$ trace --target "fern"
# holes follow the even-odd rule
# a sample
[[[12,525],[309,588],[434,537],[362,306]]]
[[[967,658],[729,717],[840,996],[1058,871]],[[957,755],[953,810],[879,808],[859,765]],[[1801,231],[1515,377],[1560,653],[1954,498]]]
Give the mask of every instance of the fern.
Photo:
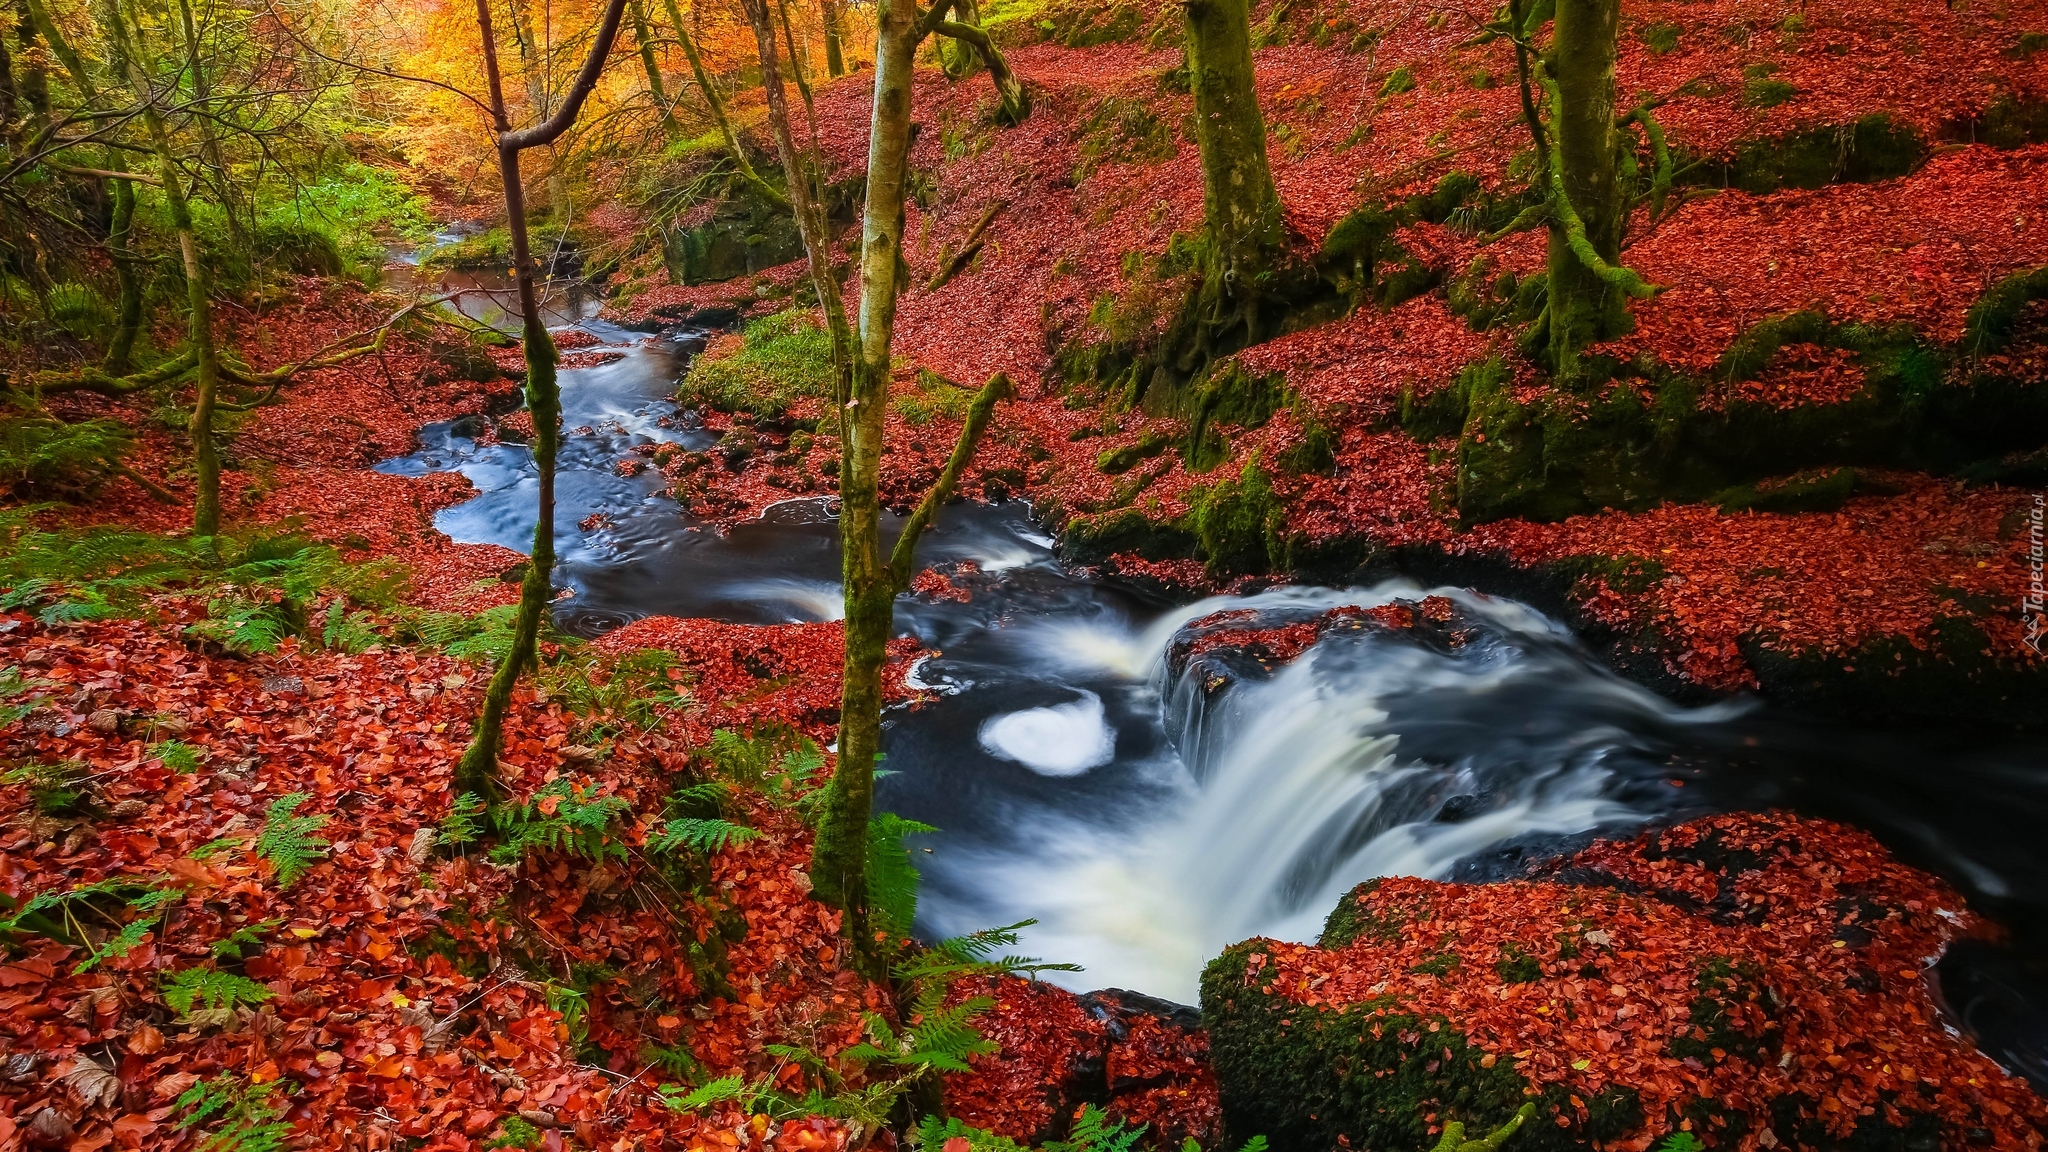
[[[479,818],[485,811],[485,804],[476,794],[465,792],[456,798],[446,816],[438,823],[436,840],[441,844],[460,847],[475,842],[481,832],[482,824]]]
[[[197,746],[173,739],[148,744],[147,755],[159,761],[165,767],[179,774],[188,774],[196,771],[201,763],[201,751]]]
[[[1654,1152],[1703,1152],[1705,1145],[1699,1138],[1689,1131],[1678,1131],[1670,1134],[1656,1145]]]
[[[299,816],[295,810],[309,798],[305,792],[293,792],[277,798],[269,805],[263,827],[257,838],[255,849],[257,856],[274,864],[280,888],[289,888],[326,854],[330,842],[311,834],[329,822],[327,815]]]
[[[208,948],[217,959],[239,961],[244,959],[244,950],[262,947],[264,937],[284,922],[280,919],[267,919],[262,921],[237,928],[227,936],[211,944]]]
[[[250,654],[275,653],[284,638],[297,632],[285,602],[222,596],[208,603],[208,617],[184,628],[187,635],[214,642],[229,650]]]
[[[648,839],[645,850],[654,855],[673,855],[685,852],[708,856],[761,836],[759,830],[724,819],[712,818],[683,818],[667,820],[660,832]]]
[[[502,841],[490,851],[490,859],[503,864],[517,863],[533,852],[564,852],[593,862],[626,857],[626,846],[614,827],[630,811],[631,805],[623,797],[595,794],[576,787],[565,777],[548,784],[523,805],[504,805],[491,814]]]
[[[62,891],[48,891],[38,894],[0,922],[0,939],[27,934],[38,935],[83,948],[86,956],[72,969],[75,976],[134,950],[157,925],[161,912],[184,893],[180,888],[130,877],[112,877]]]
[[[720,1103],[743,1101],[751,1103],[759,1093],[740,1076],[732,1075],[713,1080],[699,1087],[687,1091],[675,1085],[663,1085],[660,1089],[662,1103],[672,1111],[680,1113],[695,1113]]]
[[[686,1044],[679,1043],[669,1046],[650,1044],[644,1046],[640,1053],[641,1060],[670,1076],[679,1079],[696,1079],[703,1071],[703,1067]]]
[[[1021,930],[1037,924],[1034,918],[1014,924],[974,932],[944,940],[896,965],[892,970],[898,981],[915,982],[937,979],[948,982],[966,976],[1035,975],[1047,971],[1082,971],[1077,964],[1045,962],[1032,957],[1012,955],[991,956],[999,949],[1019,944]]]
[[[164,1003],[189,1021],[197,1011],[223,1016],[240,1006],[259,1004],[275,996],[270,988],[242,976],[205,968],[189,968],[170,973],[159,987]]]
[[[896,938],[908,936],[914,923],[920,876],[903,841],[906,836],[938,831],[931,826],[902,818],[892,813],[879,813],[868,824],[867,882],[870,910],[877,927]]]
[[[459,658],[481,658],[494,662],[501,660],[511,650],[518,607],[514,604],[492,607],[472,616],[444,612],[417,614],[407,619],[408,631],[423,644],[440,648],[449,655]]]
[[[1131,1152],[1148,1126],[1127,1127],[1124,1121],[1111,1119],[1105,1111],[1091,1104],[1085,1106],[1075,1119],[1067,1140],[1048,1142],[1044,1147],[1045,1152]]]
[[[950,1140],[958,1138],[967,1140],[969,1152],[1028,1152],[1028,1148],[1007,1137],[968,1125],[957,1117],[927,1113],[921,1120],[915,1134],[915,1145],[919,1152],[940,1152]]]
[[[375,618],[369,613],[362,611],[347,613],[345,599],[335,599],[330,604],[323,622],[321,641],[325,647],[355,654],[381,642],[383,637],[373,626]]]
[[[881,1064],[895,1067],[916,1077],[930,1070],[968,1072],[974,1056],[995,1054],[1000,1048],[980,1034],[969,1021],[995,1004],[992,999],[978,996],[950,1006],[944,1003],[945,987],[936,983],[918,992],[908,1016],[912,1022],[898,1032],[880,1014],[866,1013],[863,1018],[868,1039],[846,1049],[841,1058],[857,1065]]]
[[[51,682],[38,678],[24,677],[16,665],[0,670],[0,728],[24,719],[44,697],[46,689],[52,687]]]
[[[283,1152],[291,1137],[291,1125],[283,1121],[284,1105],[277,1098],[281,1091],[292,1091],[292,1084],[276,1081],[263,1084],[245,1083],[229,1072],[193,1084],[174,1101],[174,1107],[192,1110],[174,1125],[179,1129],[188,1129],[211,1123],[217,1125],[195,1145],[195,1152]]]
[[[93,806],[92,774],[87,765],[74,759],[51,762],[28,762],[0,774],[0,784],[25,786],[33,809],[46,816],[65,817],[82,814]]]

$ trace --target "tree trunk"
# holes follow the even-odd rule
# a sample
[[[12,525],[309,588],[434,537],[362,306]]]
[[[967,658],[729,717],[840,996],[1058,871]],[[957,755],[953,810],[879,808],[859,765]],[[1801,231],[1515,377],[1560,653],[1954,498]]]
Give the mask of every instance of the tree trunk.
[[[706,104],[733,158],[741,180],[757,193],[777,206],[786,209],[791,207],[791,200],[763,179],[749,160],[732,125],[723,101],[712,81],[692,37],[686,28],[676,0],[664,0],[667,11]]]
[[[1600,258],[1611,265],[1617,262],[1625,217],[1618,175],[1618,133],[1615,125],[1616,69],[1619,0],[1557,0],[1551,57],[1546,63],[1561,97],[1550,110],[1549,130],[1562,157],[1562,190],[1585,225],[1586,238]],[[1596,272],[1570,247],[1563,222],[1552,222],[1548,250],[1548,344],[1552,368],[1563,379],[1579,375],[1579,354],[1586,346],[1628,331],[1627,292]]]
[[[649,92],[658,110],[664,134],[670,140],[678,139],[682,136],[681,127],[674,117],[662,78],[643,0],[630,0],[628,10],[632,20],[636,42],[647,80]]]
[[[964,17],[959,21],[940,21],[934,28],[940,34],[954,39],[967,48],[979,62],[988,68],[999,99],[998,121],[1011,127],[1020,124],[1030,115],[1031,103],[1028,93],[1008,65],[1007,60],[988,34],[974,20],[966,18],[972,10],[971,4],[955,4],[955,10]]]
[[[124,376],[131,370],[133,350],[142,322],[142,283],[136,269],[137,257],[128,247],[135,209],[135,195],[131,180],[111,179],[112,204],[107,245],[118,286],[115,329],[109,337],[101,368],[111,376]],[[40,0],[23,0],[23,11],[41,32],[79,92],[80,100],[98,107],[101,95],[82,61]],[[110,171],[124,170],[126,164],[118,150],[110,146],[101,149],[101,166]]]
[[[236,243],[255,255],[252,236],[235,212],[234,187],[212,116],[221,114],[210,106],[203,109],[207,114],[193,117],[200,138],[202,151],[207,163],[218,176],[217,192],[230,235]],[[190,78],[195,99],[203,105],[211,105],[210,85],[202,59],[197,26],[191,12],[190,0],[177,0],[186,59],[185,66]]]
[[[843,43],[844,33],[844,14],[841,0],[820,0],[822,7],[821,15],[824,31],[828,77],[835,78],[846,74]]]
[[[199,255],[196,235],[175,152],[149,80],[140,65],[136,45],[115,0],[102,0],[99,18],[108,36],[117,73],[123,75],[143,108],[142,119],[159,167],[165,204],[178,240],[187,286],[189,317],[188,336],[196,362],[195,394],[190,426],[196,475],[193,529],[194,536],[214,536],[220,531],[220,462],[212,428],[220,369],[211,323],[210,279]]]
[[[558,355],[544,324],[536,282],[537,271],[529,240],[520,158],[524,150],[549,146],[572,125],[601,73],[624,13],[627,0],[609,0],[588,55],[560,105],[545,121],[518,131],[511,130],[497,58],[488,0],[475,0],[492,111],[522,322],[523,350],[527,366],[526,397],[533,424],[532,448],[539,481],[533,548],[522,586],[512,645],[492,676],[471,742],[457,766],[454,788],[494,801],[501,790],[496,768],[504,717],[520,674],[536,660],[539,624],[552,598],[553,536],[556,464],[561,410],[556,371]]]
[[[1196,135],[1202,162],[1207,246],[1196,316],[1201,352],[1220,342],[1247,343],[1256,338],[1258,289],[1284,247],[1283,223],[1266,151],[1265,130],[1254,87],[1247,0],[1189,0],[1186,7],[1188,70],[1196,108]]]

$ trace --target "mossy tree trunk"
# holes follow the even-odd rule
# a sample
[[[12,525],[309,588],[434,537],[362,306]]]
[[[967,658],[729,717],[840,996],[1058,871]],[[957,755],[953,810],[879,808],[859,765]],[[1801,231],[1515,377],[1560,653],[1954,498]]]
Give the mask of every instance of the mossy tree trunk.
[[[1549,129],[1561,159],[1562,191],[1584,224],[1585,238],[1606,265],[1618,265],[1626,211],[1619,175],[1620,133],[1616,124],[1616,63],[1620,0],[1557,0],[1552,45],[1545,65],[1561,98],[1550,108]],[[1548,355],[1554,371],[1563,379],[1579,375],[1581,350],[1591,344],[1626,333],[1630,323],[1626,291],[1575,252],[1564,220],[1552,219],[1548,250]]]
[[[530,245],[520,159],[525,150],[547,147],[570,128],[600,75],[619,28],[627,0],[609,0],[583,66],[552,116],[517,132],[510,125],[496,53],[489,0],[477,0],[476,6],[522,321],[523,350],[527,368],[526,397],[533,424],[532,450],[538,474],[537,520],[529,563],[522,584],[512,643],[490,680],[472,739],[457,767],[455,789],[495,801],[500,795],[497,765],[504,717],[520,674],[536,660],[539,624],[552,598],[553,536],[556,464],[561,408],[556,372],[558,355],[545,326],[537,285],[538,271]]]
[[[1247,0],[1189,0],[1185,8],[1189,81],[1195,102],[1196,135],[1202,163],[1207,245],[1195,315],[1197,352],[1221,345],[1241,345],[1257,338],[1259,296],[1284,250],[1284,227],[1266,150],[1265,129],[1255,90]]]
[[[114,331],[110,333],[101,367],[108,375],[123,376],[131,370],[134,345],[139,335],[142,317],[142,282],[137,270],[138,257],[128,248],[136,205],[133,181],[109,177],[112,204],[108,225],[107,249],[117,280],[117,300]],[[23,0],[22,10],[43,37],[71,79],[81,101],[94,108],[101,107],[101,94],[83,61],[41,0]],[[127,166],[116,148],[109,146],[100,149],[100,166],[111,171],[122,171]]]
[[[680,139],[682,132],[681,126],[675,119],[661,74],[657,54],[643,0],[629,0],[628,10],[632,20],[636,43],[647,81],[650,96],[657,108],[665,137],[670,140]]]
[[[140,103],[145,130],[157,163],[166,207],[178,243],[186,284],[189,315],[188,338],[195,365],[195,391],[189,431],[192,440],[196,479],[193,519],[194,536],[214,536],[220,529],[220,459],[212,431],[221,371],[211,318],[210,277],[202,260],[178,157],[163,117],[156,106],[157,95],[140,62],[139,46],[116,0],[102,0],[97,14],[110,46],[113,65]]]
[[[872,960],[879,951],[870,927],[867,867],[875,762],[880,752],[881,681],[896,597],[908,583],[916,539],[951,492],[985,429],[994,404],[1009,393],[1009,381],[998,374],[978,393],[947,466],[888,555],[883,552],[879,476],[887,418],[894,324],[903,268],[901,253],[911,128],[915,52],[951,7],[943,0],[921,16],[914,0],[879,0],[873,108],[863,214],[857,327],[847,321],[825,215],[811,190],[817,157],[796,147],[778,61],[774,15],[767,0],[744,0],[756,37],[769,115],[832,343],[838,378],[835,397],[841,443],[839,488],[845,640],[837,767],[830,782],[814,845],[810,876],[817,899],[846,911],[845,929],[862,956]]]
[[[958,19],[936,21],[934,28],[937,33],[958,42],[968,55],[968,63],[978,62],[989,70],[999,101],[996,117],[1000,123],[1012,126],[1020,124],[1029,116],[1031,105],[1029,94],[1009,66],[1006,58],[985,30],[979,26],[978,8],[969,0],[956,0],[952,7]],[[972,68],[964,66],[958,70],[960,75],[970,74]]]
[[[730,120],[723,99],[718,92],[687,27],[676,0],[664,0],[665,7],[710,113],[726,145],[741,180],[754,191],[775,206],[787,210],[792,207],[789,198],[762,178],[749,159]]]
[[[824,32],[826,61],[828,77],[836,78],[846,74],[844,46],[844,15],[843,0],[821,0],[821,16]]]

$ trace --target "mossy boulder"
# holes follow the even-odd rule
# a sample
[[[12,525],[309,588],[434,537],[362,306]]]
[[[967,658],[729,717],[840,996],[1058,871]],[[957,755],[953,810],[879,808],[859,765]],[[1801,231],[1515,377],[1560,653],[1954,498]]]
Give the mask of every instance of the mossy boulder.
[[[788,263],[805,255],[801,235],[790,213],[741,185],[732,194],[716,203],[707,220],[670,232],[663,246],[663,258],[674,281],[685,285],[727,281]]]
[[[1547,867],[1540,879],[1470,886],[1399,877],[1368,882],[1346,896],[1315,946],[1257,939],[1231,946],[1203,974],[1202,1008],[1231,1137],[1264,1133],[1277,1149],[1429,1148],[1447,1122],[1484,1131],[1533,1101],[1536,1118],[1512,1139],[1515,1150],[1644,1146],[1682,1129],[1709,1147],[1904,1148],[2029,1141],[2048,1111],[2033,1091],[1944,1027],[1925,970],[1972,922],[1954,891],[1892,860],[1866,833],[1782,815],[1732,815],[1699,820],[1625,841],[1599,843]]]

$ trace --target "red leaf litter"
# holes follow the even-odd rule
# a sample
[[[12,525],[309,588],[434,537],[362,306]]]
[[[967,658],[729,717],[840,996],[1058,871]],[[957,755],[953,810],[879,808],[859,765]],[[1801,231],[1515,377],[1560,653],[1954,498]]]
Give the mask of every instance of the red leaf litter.
[[[1301,1005],[1440,1019],[1533,1084],[1568,1087],[1581,1122],[1587,1101],[1612,1084],[1637,1089],[1650,1129],[1611,1146],[1641,1152],[1662,1129],[1661,1117],[1696,1098],[1760,1115],[1784,1098],[1839,1140],[1865,1119],[1903,1126],[1908,1112],[1930,1112],[1940,1120],[1943,1146],[2037,1147],[2048,1105],[1945,1027],[1929,987],[1931,961],[1978,924],[1944,884],[1895,862],[1868,834],[1821,821],[1774,814],[1716,816],[1624,841],[1599,843],[1553,868],[1560,879],[1465,885],[1396,877],[1378,881],[1353,898],[1369,926],[1349,946],[1332,950],[1273,941],[1256,942],[1244,980]],[[1541,975],[1517,984],[1501,971],[1503,959],[1533,958]],[[1712,997],[1721,1023],[1701,1022],[1699,997]]]
[[[948,1073],[944,1086],[947,1113],[975,1126],[1030,1143],[1059,1138],[1083,1102],[1098,1102],[1112,1118],[1146,1126],[1149,1144],[1174,1148],[1190,1136],[1207,1146],[1220,1135],[1220,1102],[1203,1032],[1153,1013],[1144,998],[1112,990],[1079,996],[1037,981],[1006,976],[960,980],[949,993],[954,1002],[981,995],[995,1003],[976,1025],[1002,1049],[996,1055],[973,1058],[971,1073]]]

